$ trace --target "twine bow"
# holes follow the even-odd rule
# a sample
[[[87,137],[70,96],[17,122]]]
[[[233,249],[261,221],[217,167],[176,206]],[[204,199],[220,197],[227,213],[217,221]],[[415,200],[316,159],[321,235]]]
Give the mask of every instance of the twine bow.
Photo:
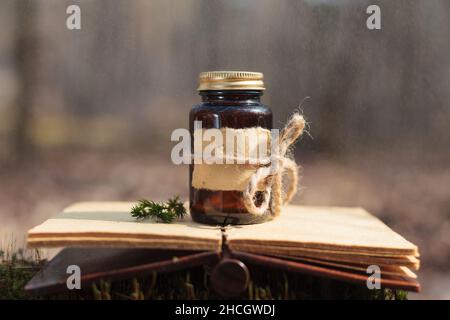
[[[243,193],[243,198],[245,206],[248,212],[257,215],[263,215],[271,205],[272,216],[279,216],[282,205],[289,203],[297,191],[298,177],[298,167],[296,163],[286,155],[289,149],[302,134],[306,123],[302,115],[295,113],[288,122],[281,132],[279,137],[278,150],[277,154],[272,155],[272,162],[271,166],[260,167],[250,179],[247,187]],[[255,197],[257,192],[261,190],[261,186],[264,186],[262,203],[258,206],[255,203]],[[289,182],[285,192],[283,192],[283,184],[282,179],[285,174],[289,177]]]

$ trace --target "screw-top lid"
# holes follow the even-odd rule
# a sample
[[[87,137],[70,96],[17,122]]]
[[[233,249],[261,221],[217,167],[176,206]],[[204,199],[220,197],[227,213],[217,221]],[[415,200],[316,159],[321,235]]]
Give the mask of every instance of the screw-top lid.
[[[237,71],[209,71],[200,73],[199,78],[199,84],[198,91],[209,90],[265,90],[264,85],[263,78],[263,74],[259,72]]]

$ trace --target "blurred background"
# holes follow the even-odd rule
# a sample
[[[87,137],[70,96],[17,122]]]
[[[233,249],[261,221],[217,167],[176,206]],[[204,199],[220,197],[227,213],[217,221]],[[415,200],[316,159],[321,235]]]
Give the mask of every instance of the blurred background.
[[[23,240],[26,230],[56,213],[71,202],[85,200],[135,200],[139,198],[164,199],[176,194],[188,197],[188,168],[171,164],[170,151],[173,146],[169,136],[174,128],[187,127],[189,108],[200,100],[196,92],[198,72],[210,70],[246,70],[264,72],[267,89],[263,99],[274,111],[276,127],[281,127],[299,104],[309,123],[309,133],[297,144],[296,159],[303,167],[302,189],[293,202],[301,204],[363,206],[409,240],[419,245],[422,256],[422,268],[419,274],[424,292],[412,298],[450,298],[450,75],[450,2],[443,0],[388,1],[310,0],[193,0],[111,1],[1,0],[0,5],[0,233],[0,245],[12,237]],[[81,7],[81,30],[67,30],[66,7],[75,3]],[[371,3],[381,6],[381,30],[368,30],[366,9]]]

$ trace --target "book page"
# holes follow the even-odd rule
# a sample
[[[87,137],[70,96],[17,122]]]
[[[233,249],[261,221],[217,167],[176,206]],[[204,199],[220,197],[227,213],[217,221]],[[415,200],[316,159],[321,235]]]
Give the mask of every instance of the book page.
[[[151,219],[139,221],[132,217],[130,213],[131,207],[136,203],[128,202],[81,202],[67,208],[60,214],[31,229],[28,233],[28,243],[29,247],[92,246],[135,247],[158,248],[179,248],[197,250],[219,250],[221,243],[221,232],[219,227],[200,224],[193,222],[189,215],[182,219],[169,224],[157,222]]]
[[[290,205],[283,208],[280,216],[271,221],[261,224],[241,226],[231,226],[227,228],[228,241],[231,248],[239,251],[247,246],[260,246],[259,252],[263,253],[266,247],[279,248],[286,254],[291,247],[293,252],[299,248],[326,250],[367,254],[389,255],[418,256],[418,251],[416,246],[399,235],[374,216],[361,208],[296,206]]]

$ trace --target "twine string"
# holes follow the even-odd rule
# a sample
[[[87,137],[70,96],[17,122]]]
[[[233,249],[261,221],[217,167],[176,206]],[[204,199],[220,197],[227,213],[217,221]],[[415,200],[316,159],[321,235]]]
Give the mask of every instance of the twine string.
[[[269,166],[260,167],[252,176],[246,188],[243,193],[243,202],[248,212],[255,215],[262,215],[271,207],[272,216],[277,216],[280,214],[282,205],[289,203],[297,191],[299,169],[294,160],[288,157],[288,151],[302,134],[306,123],[302,115],[295,113],[290,119],[280,134],[278,155],[271,155],[274,162]],[[256,193],[261,190],[261,186],[264,186],[262,193],[262,202],[258,207],[255,203]],[[288,181],[285,191],[283,189],[283,178],[286,174]]]

